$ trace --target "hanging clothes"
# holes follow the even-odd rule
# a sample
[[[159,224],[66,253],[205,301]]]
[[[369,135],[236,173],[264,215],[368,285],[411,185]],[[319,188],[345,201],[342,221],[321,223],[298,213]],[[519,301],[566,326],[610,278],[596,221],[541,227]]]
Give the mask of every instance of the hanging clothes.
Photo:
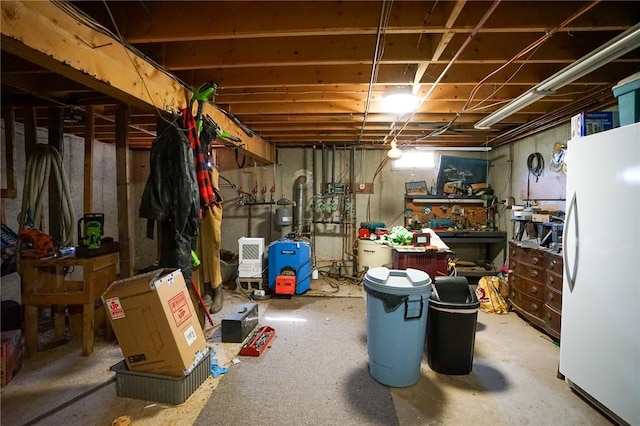
[[[194,162],[200,198],[200,206],[203,210],[210,206],[215,200],[209,174],[209,166],[206,160],[206,149],[208,142],[201,144],[200,138],[197,131],[195,118],[194,118],[190,108],[185,108],[181,110],[182,114],[182,125],[186,136],[189,141],[192,151],[193,149]]]
[[[148,219],[147,236],[153,239],[154,222],[159,222],[161,233],[161,253],[159,261],[159,267],[180,268],[187,283],[191,278],[192,265],[191,251],[199,231],[200,205],[193,150],[182,128],[177,125],[177,117],[158,135],[151,148],[150,165],[150,174],[146,183],[139,209],[139,216]]]

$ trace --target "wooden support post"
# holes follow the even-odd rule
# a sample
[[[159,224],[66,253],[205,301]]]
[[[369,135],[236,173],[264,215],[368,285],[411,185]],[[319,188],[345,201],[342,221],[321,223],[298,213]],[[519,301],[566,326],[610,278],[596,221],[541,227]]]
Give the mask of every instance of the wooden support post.
[[[84,167],[84,213],[91,213],[93,209],[93,141],[95,133],[95,126],[94,107],[90,105],[85,108],[86,115],[85,120]]]
[[[130,189],[130,183],[128,137],[129,108],[125,105],[121,105],[116,114],[116,159],[117,181],[118,219],[118,223],[120,247],[120,274],[123,279],[134,275],[133,262],[133,254],[131,249],[133,242],[131,239],[132,233],[131,216],[129,211]]]
[[[52,173],[48,188],[49,196],[49,223],[48,234],[56,241],[64,241],[64,227],[62,223],[62,195],[58,191],[58,185]],[[49,107],[49,114],[48,142],[50,146],[56,149],[62,154],[63,150],[64,137],[63,130],[63,117],[64,109],[61,107]]]
[[[4,153],[6,172],[6,186],[1,189],[1,198],[16,198],[17,192],[15,177],[15,160],[14,156],[15,136],[15,115],[13,107],[4,107],[2,111],[5,129],[5,148]]]

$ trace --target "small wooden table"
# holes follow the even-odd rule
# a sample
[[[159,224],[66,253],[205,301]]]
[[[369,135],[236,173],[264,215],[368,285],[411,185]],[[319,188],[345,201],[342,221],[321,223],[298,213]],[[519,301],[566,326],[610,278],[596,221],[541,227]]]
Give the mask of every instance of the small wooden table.
[[[29,355],[35,354],[38,349],[38,306],[47,305],[82,305],[82,352],[85,357],[92,353],[94,342],[94,319],[95,303],[106,289],[116,278],[116,268],[119,256],[117,252],[88,258],[69,257],[57,259],[53,258],[44,260],[28,259],[21,259],[20,268],[22,272],[22,301],[25,311],[25,324],[26,344]],[[71,268],[82,268],[83,280],[75,281],[65,279],[66,271]],[[62,337],[64,330],[64,318],[54,320],[55,333],[57,338]]]

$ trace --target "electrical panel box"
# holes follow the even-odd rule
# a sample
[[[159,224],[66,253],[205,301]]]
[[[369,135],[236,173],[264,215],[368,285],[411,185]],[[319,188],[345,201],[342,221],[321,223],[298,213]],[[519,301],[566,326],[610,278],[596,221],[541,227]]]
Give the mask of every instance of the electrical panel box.
[[[238,277],[241,278],[262,278],[263,270],[263,262],[265,241],[264,238],[256,238],[242,237],[238,239],[239,247],[239,254]]]

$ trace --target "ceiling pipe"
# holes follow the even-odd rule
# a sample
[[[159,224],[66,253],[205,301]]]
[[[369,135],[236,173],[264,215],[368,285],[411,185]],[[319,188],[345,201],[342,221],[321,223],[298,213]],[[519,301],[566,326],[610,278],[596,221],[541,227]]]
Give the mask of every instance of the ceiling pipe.
[[[456,53],[447,64],[443,70],[427,92],[421,99],[416,108],[403,125],[395,134],[396,139],[415,116],[420,108],[431,95],[449,70],[454,64],[475,36],[494,12],[497,8],[501,1],[502,0],[496,0],[490,7],[471,33],[467,37]],[[385,138],[385,140],[391,136],[392,136],[393,130],[391,130]]]
[[[563,29],[576,19],[600,3],[600,0],[596,0],[586,5],[566,19],[561,24],[545,33],[545,34],[529,45],[502,65],[490,73],[475,85],[467,101],[463,107],[461,113],[477,110],[488,98],[499,91],[504,86],[505,82],[488,97],[478,102],[474,107],[469,109],[468,107],[478,91],[487,80],[505,68],[509,65],[527,54],[532,54],[549,39],[559,31]]]
[[[377,80],[380,63],[383,53],[383,41],[387,27],[393,0],[384,0],[382,6],[380,18],[377,34],[375,49],[367,96],[362,124],[360,128],[360,132],[358,136],[357,143],[360,144],[363,136],[369,113],[373,89],[373,87]]]
[[[554,93],[561,88],[590,73],[604,65],[637,48],[640,44],[640,24],[637,24],[600,47],[579,59],[513,100],[508,104],[478,122],[473,126],[477,129],[485,129],[532,104],[536,101],[550,94]]]

